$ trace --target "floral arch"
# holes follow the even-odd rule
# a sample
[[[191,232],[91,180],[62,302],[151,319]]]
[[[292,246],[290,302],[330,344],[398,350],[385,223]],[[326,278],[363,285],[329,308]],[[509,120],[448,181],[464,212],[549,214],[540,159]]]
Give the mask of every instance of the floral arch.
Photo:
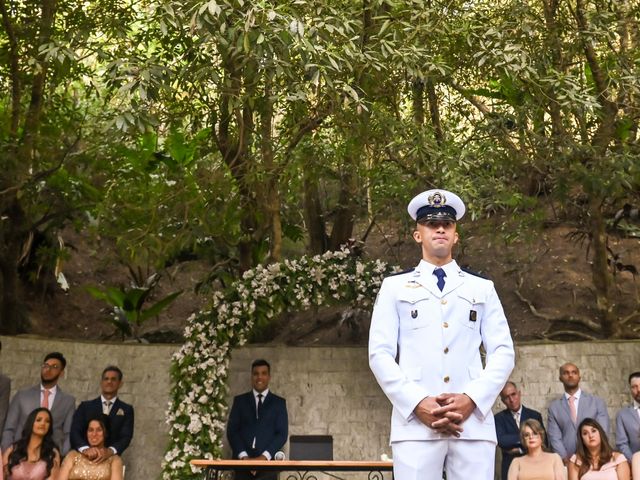
[[[186,342],[172,358],[171,375],[173,384],[170,404],[166,420],[170,427],[170,442],[163,463],[163,480],[199,478],[189,463],[192,458],[219,458],[222,453],[222,439],[224,435],[227,415],[226,394],[227,374],[232,348],[244,344],[254,325],[267,322],[280,313],[343,302],[352,302],[359,307],[370,307],[384,277],[396,270],[380,260],[364,261],[345,248],[338,251],[257,267],[246,272],[226,290],[215,292],[209,309],[193,315],[188,319],[184,334]]]

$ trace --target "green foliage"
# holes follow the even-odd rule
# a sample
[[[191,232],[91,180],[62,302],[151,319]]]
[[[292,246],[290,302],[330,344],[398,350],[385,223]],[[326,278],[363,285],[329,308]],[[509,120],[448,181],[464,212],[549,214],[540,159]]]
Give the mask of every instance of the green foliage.
[[[104,301],[113,307],[113,315],[109,320],[123,339],[128,337],[139,340],[139,329],[146,320],[156,317],[174,301],[183,291],[178,291],[170,294],[147,307],[143,308],[153,294],[160,278],[157,273],[147,278],[143,286],[123,287],[107,287],[103,289],[90,286],[86,287],[88,292],[96,299]]]

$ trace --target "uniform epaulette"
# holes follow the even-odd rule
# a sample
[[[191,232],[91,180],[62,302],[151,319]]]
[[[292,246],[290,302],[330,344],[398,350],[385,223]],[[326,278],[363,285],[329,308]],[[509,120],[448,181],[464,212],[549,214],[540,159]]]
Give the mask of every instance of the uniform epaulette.
[[[490,280],[490,278],[484,275],[474,271],[466,267],[462,267],[461,265],[460,269],[464,272],[471,275],[488,280]]]
[[[416,268],[413,268],[409,269],[391,274],[387,276],[390,277],[396,276],[413,272],[415,269]]]

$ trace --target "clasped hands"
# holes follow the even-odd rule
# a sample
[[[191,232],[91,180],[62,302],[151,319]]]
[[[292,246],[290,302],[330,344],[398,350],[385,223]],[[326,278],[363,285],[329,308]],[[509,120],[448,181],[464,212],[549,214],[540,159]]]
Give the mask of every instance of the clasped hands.
[[[82,455],[86,457],[94,463],[101,463],[109,458],[114,455],[113,450],[110,448],[91,447],[82,451]]]
[[[434,397],[425,397],[414,409],[414,413],[423,424],[441,434],[458,437],[463,430],[462,424],[471,414],[476,406],[473,400],[465,394],[455,393],[443,393]]]

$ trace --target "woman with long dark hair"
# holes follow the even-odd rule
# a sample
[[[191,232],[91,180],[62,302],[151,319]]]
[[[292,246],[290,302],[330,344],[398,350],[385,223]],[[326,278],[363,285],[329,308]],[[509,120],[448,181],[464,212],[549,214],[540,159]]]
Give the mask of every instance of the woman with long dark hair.
[[[121,458],[117,455],[113,455],[102,461],[95,461],[90,460],[80,452],[74,450],[67,455],[64,460],[60,469],[60,475],[58,480],[122,480],[123,476],[123,464]],[[104,449],[107,442],[109,431],[108,416],[102,416],[91,419],[88,424],[86,432],[86,439],[90,449],[95,448],[100,450]]]
[[[50,411],[45,408],[37,408],[30,413],[25,422],[21,438],[10,447],[3,455],[4,474],[7,480],[56,480],[60,464],[60,454],[53,440],[52,431],[52,419]]]
[[[598,422],[591,418],[585,418],[579,425],[577,431],[577,452],[571,458],[568,464],[568,474],[569,480],[630,480],[630,470],[629,465],[624,455],[619,452],[613,451],[608,441],[606,433]]]

